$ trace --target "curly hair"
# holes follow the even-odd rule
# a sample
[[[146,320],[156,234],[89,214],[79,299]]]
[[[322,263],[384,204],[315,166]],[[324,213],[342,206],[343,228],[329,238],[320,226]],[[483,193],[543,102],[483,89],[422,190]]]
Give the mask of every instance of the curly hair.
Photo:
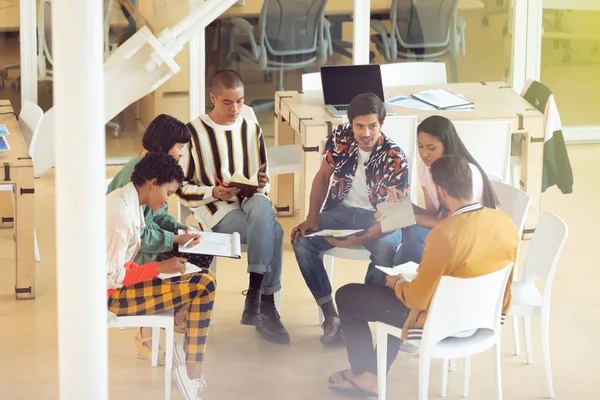
[[[156,152],[149,152],[135,167],[131,176],[131,181],[138,187],[142,186],[147,182],[155,179],[158,186],[173,182],[181,183],[184,177],[183,171],[175,159],[166,153]]]
[[[169,115],[160,114],[149,124],[144,134],[142,141],[142,145],[147,151],[168,153],[175,144],[182,143],[188,143],[191,137],[191,133],[187,125],[176,118]]]

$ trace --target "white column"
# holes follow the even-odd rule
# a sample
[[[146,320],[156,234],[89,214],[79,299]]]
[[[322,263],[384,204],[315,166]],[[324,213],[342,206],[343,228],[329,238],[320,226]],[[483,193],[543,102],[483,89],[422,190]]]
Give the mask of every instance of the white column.
[[[542,25],[543,19],[543,14],[542,0],[527,0],[527,10],[527,44],[526,79],[540,80],[541,60],[541,51],[543,27]]]
[[[27,100],[37,104],[38,100],[37,85],[37,43],[36,20],[36,0],[20,0],[20,65],[21,87],[21,98],[22,102]]]
[[[353,64],[369,64],[370,34],[370,0],[354,0],[353,21]]]
[[[189,87],[190,121],[205,113],[205,105],[206,69],[206,56],[205,33],[205,27],[194,34],[190,41],[189,48],[190,71],[189,74]],[[189,13],[191,14],[197,10],[204,0],[189,0]]]
[[[527,1],[522,1],[512,0],[512,43],[511,66],[511,79],[510,86],[518,93],[520,93],[526,81],[527,42],[524,38],[526,38],[528,25],[527,20]]]
[[[59,369],[59,396],[61,400],[104,400],[108,399],[107,356],[106,265],[106,235],[104,183],[105,176],[104,87],[103,56],[103,5],[100,1],[62,0],[53,2],[52,18],[54,71],[55,151],[56,162],[55,177],[58,321]]]

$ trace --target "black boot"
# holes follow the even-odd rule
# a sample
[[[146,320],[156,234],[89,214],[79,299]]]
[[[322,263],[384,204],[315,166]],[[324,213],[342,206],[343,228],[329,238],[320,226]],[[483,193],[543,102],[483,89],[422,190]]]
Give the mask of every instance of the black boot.
[[[249,289],[243,292],[243,295],[246,296],[245,305],[242,316],[241,321],[241,325],[259,326],[261,322],[260,307],[260,290],[256,289]]]
[[[278,344],[290,344],[290,339],[289,334],[281,322],[280,316],[273,302],[263,301],[261,305],[261,314],[262,320],[261,325],[255,327],[256,329],[267,341]]]

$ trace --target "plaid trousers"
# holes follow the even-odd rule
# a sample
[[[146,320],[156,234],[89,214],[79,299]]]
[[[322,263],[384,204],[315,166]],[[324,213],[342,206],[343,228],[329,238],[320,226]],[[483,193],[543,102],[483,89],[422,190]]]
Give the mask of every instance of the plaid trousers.
[[[186,316],[187,324],[184,342],[184,350],[186,354],[186,361],[191,363],[202,362],[212,313],[216,287],[216,277],[209,269],[201,272],[163,280],[157,277],[132,285],[126,286],[116,290],[108,299],[108,306],[109,310],[119,316],[143,315],[156,313],[173,309],[177,312],[182,306],[189,305]]]

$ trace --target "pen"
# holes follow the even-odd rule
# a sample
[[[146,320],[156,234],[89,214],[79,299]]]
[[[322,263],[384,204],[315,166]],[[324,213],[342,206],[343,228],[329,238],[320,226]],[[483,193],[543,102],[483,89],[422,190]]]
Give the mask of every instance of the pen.
[[[193,238],[190,239],[190,240],[185,243],[183,247],[185,248],[186,247],[195,239]]]
[[[216,181],[217,182],[219,186],[223,186],[223,185],[219,178],[217,177],[215,177]]]

